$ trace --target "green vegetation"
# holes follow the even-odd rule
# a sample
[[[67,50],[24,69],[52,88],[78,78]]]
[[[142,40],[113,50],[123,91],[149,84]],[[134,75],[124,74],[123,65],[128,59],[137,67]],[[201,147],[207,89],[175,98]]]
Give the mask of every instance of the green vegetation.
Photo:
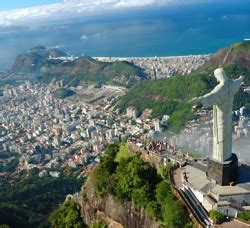
[[[130,76],[135,75],[143,78],[144,76],[140,68],[139,68],[134,65],[127,62],[115,62],[111,63],[99,62],[89,57],[82,57],[78,59],[71,63],[55,63],[49,62],[43,63],[43,69],[40,79],[45,82],[49,82],[55,79],[56,81],[63,80],[65,84],[71,86],[75,86],[79,85],[81,81],[86,81],[94,83],[99,83],[103,84],[112,83],[114,78],[118,76],[125,76],[128,80]]]
[[[213,75],[214,68],[209,67],[193,73],[185,77],[183,76],[177,76],[170,78],[144,81],[129,90],[129,91],[121,100],[118,105],[123,111],[130,106],[134,106],[141,112],[147,108],[153,109],[152,118],[156,117],[160,118],[164,115],[170,115],[170,118],[167,123],[168,127],[174,132],[180,131],[185,125],[188,120],[196,118],[188,101],[194,97],[203,95],[209,92],[216,85],[216,81]],[[245,79],[244,81],[246,85],[250,85],[250,69],[239,65],[228,65],[224,67],[227,73],[230,78],[235,78],[240,75],[244,75]],[[234,109],[241,107],[241,106],[250,104],[250,95],[246,93],[245,94],[242,88],[235,96],[234,105]]]
[[[93,83],[101,84],[106,83],[118,83],[117,81],[113,81],[114,78],[121,76],[125,76],[125,77],[131,86],[136,80],[133,76],[137,76],[141,78],[145,78],[144,74],[141,68],[138,67],[131,63],[125,61],[111,62],[113,63],[105,62],[100,62],[87,56],[79,58],[71,62],[67,62],[60,60],[48,59],[47,57],[51,55],[55,57],[64,55],[60,51],[56,49],[52,49],[47,51],[43,49],[36,49],[35,49],[27,53],[21,54],[16,57],[15,62],[12,68],[12,71],[22,73],[28,73],[33,72],[39,74],[39,78],[41,81],[49,83],[53,80],[57,81],[62,80],[69,86],[75,86],[79,85],[83,81],[87,81]]]
[[[47,178],[38,178],[37,174],[38,173],[34,171],[28,178],[19,181],[15,180],[16,183],[11,184],[6,181],[0,181],[0,224],[7,224],[13,227],[49,227],[49,224],[47,220],[48,215],[58,206],[58,204],[64,200],[67,194],[71,194],[80,189],[83,183],[83,179],[76,179],[76,177],[70,177],[63,175],[59,178],[45,177]]]
[[[116,155],[115,160],[115,162],[120,162],[122,158],[123,159],[128,159],[129,157],[133,157],[133,154],[129,151],[127,143],[122,143],[121,145],[120,143],[119,151]]]
[[[191,105],[187,102],[194,97],[203,95],[209,92],[216,85],[216,81],[213,72],[217,67],[223,66],[227,74],[231,78],[237,78],[241,75],[245,76],[244,82],[246,86],[250,86],[250,64],[249,60],[250,50],[250,42],[242,42],[223,49],[211,57],[211,58],[206,64],[196,71],[187,76],[177,76],[170,78],[155,80],[144,81],[132,88],[121,100],[118,106],[123,110],[130,106],[134,106],[141,112],[147,108],[152,109],[152,118],[156,117],[160,118],[164,115],[170,115],[170,119],[168,120],[167,125],[173,132],[178,132],[184,127],[187,121],[195,117],[191,109]],[[250,108],[250,94],[244,93],[243,89],[239,89],[241,90],[236,94],[234,102],[234,110],[244,105]],[[225,64],[223,63],[225,56],[230,52],[230,58],[228,58]]]
[[[208,68],[206,67],[215,68],[223,66],[224,67],[230,65],[238,65],[242,67],[250,68],[249,56],[250,54],[250,43],[249,41],[245,41],[243,42],[239,42],[227,47],[220,50],[211,57],[210,60],[201,68]],[[227,58],[224,57],[228,56],[227,57]]]
[[[250,211],[242,211],[241,213],[240,211],[239,218],[245,221],[250,221]]]
[[[157,172],[163,179],[168,180],[170,172],[170,170],[172,166],[171,162],[169,162],[166,166],[162,165],[159,166],[157,170]]]
[[[10,173],[14,172],[19,163],[19,157],[17,157],[13,159],[6,165],[4,165],[0,164],[0,172],[10,172]]]
[[[214,210],[210,210],[209,213],[210,218],[216,223],[218,223],[222,222],[223,218],[224,220],[224,215],[223,214],[219,212]]]
[[[92,228],[107,228],[107,226],[101,222],[99,221],[95,222],[91,227]]]
[[[60,88],[54,91],[53,92],[53,93],[55,97],[63,99],[64,98],[75,95],[75,91],[74,93],[72,90],[65,88]]]
[[[8,224],[9,227],[23,227],[32,228],[32,225],[28,222],[29,221],[24,219],[26,215],[25,214],[25,213],[18,209],[18,207],[14,205],[10,205],[4,206],[6,205],[1,205],[0,208],[0,224],[5,224],[4,225]],[[40,227],[46,227],[41,225]],[[1,225],[0,226],[1,228]]]
[[[73,199],[68,199],[61,205],[51,214],[50,219],[50,220],[52,227],[53,228],[63,227],[68,228],[81,228],[85,227],[82,220],[80,213],[80,212],[77,208],[77,206]]]
[[[117,72],[118,73],[121,75],[127,76],[134,75],[141,75],[142,73],[140,69],[133,64],[125,61],[118,61],[111,63],[111,65],[110,65],[104,69],[105,74],[107,75],[111,75],[113,77],[117,76]]]
[[[9,226],[5,224],[1,224],[0,227],[1,228],[9,228]]]
[[[25,74],[30,73],[34,73],[35,72],[43,66],[44,61],[44,57],[41,55],[35,52],[31,52],[29,53],[21,54],[16,57],[12,70],[19,73],[23,73]]]
[[[10,161],[6,164],[3,164],[1,161],[0,166],[0,172],[10,172],[10,173],[14,172],[16,168],[19,163],[19,161],[20,155],[16,153],[8,152],[4,152],[3,150],[0,154],[0,159],[4,159],[8,160],[7,159]]]
[[[184,227],[189,221],[188,214],[184,207],[179,202],[176,198],[172,195],[167,173],[168,173],[169,167],[160,169],[161,176],[157,174],[157,170],[150,166],[149,163],[143,161],[142,159],[135,155],[128,155],[129,151],[125,144],[118,145],[116,144],[111,144],[107,149],[105,154],[102,158],[100,164],[95,169],[91,176],[91,180],[94,186],[97,196],[103,196],[107,194],[112,194],[120,201],[132,201],[140,208],[144,208],[151,218],[157,220],[162,220],[162,227]]]
[[[139,111],[143,111],[144,109],[149,108],[153,110],[152,117],[161,117],[164,115],[170,115],[170,119],[168,120],[168,124],[171,129],[176,132],[180,130],[185,124],[189,120],[194,118],[194,114],[191,109],[191,104],[187,103],[191,98],[195,96],[199,96],[208,91],[211,84],[214,85],[215,83],[213,78],[205,73],[194,73],[188,77],[178,76],[164,79],[144,81],[138,85],[129,90],[129,91],[121,100],[118,106],[123,110],[130,106],[136,107]]]

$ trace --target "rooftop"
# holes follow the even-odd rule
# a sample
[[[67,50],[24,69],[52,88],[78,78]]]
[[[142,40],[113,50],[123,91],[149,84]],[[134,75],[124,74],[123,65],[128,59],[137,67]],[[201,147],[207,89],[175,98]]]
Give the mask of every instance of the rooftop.
[[[210,182],[206,179],[206,175],[205,172],[193,166],[189,165],[187,165],[186,167],[185,165],[185,170],[187,178],[187,182],[191,184],[194,188],[200,190],[208,184]]]
[[[206,176],[205,169],[204,170],[205,165],[198,163],[193,165],[189,165],[185,166],[184,171],[184,176],[186,175],[187,184],[188,182],[193,188],[198,190],[206,194],[210,191],[217,195],[230,195],[245,194],[249,193],[250,195],[250,167],[243,165],[239,168],[240,177],[236,185],[237,186],[221,186],[211,182],[211,181],[207,180]]]
[[[216,194],[217,195],[222,195],[220,196],[227,195],[235,195],[246,194],[246,193],[250,194],[250,192],[247,190],[243,188],[236,185],[237,186],[224,186],[216,185],[212,190],[212,192]]]

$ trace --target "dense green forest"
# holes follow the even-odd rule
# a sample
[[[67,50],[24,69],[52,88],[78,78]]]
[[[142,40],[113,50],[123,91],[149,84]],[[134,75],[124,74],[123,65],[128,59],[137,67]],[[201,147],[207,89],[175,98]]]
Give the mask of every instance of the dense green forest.
[[[161,169],[161,175],[156,172],[158,171],[136,155],[132,155],[126,146],[126,144],[116,145],[118,144],[111,144],[107,149],[105,154],[102,158],[100,164],[95,169],[90,178],[95,188],[97,196],[103,196],[107,194],[113,194],[120,202],[127,201],[132,201],[140,208],[144,208],[150,217],[153,219],[162,221],[162,227],[184,227],[190,225],[187,211],[173,195],[171,191],[167,173],[169,168]]]
[[[73,199],[69,198],[65,200],[64,203],[59,206],[50,216],[50,220],[52,227],[53,228],[63,227],[76,228],[82,228],[87,227],[87,226],[83,224],[83,221],[81,217],[79,209],[77,208],[77,204],[75,203]]]
[[[50,227],[48,220],[49,214],[57,207],[59,203],[63,202],[67,194],[71,194],[74,193],[80,189],[83,183],[83,179],[77,179],[76,177],[72,176],[61,175],[59,178],[55,178],[49,177],[39,178],[37,172],[33,172],[30,176],[22,180],[10,182],[4,181],[2,180],[0,183],[0,224],[7,224],[11,227]]]

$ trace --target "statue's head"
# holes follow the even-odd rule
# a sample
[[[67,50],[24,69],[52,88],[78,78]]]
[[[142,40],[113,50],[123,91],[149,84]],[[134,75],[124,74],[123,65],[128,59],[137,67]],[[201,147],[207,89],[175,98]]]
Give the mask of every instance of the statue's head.
[[[218,82],[223,83],[227,82],[228,80],[228,79],[225,72],[223,68],[219,68],[215,70],[214,73],[215,76]]]

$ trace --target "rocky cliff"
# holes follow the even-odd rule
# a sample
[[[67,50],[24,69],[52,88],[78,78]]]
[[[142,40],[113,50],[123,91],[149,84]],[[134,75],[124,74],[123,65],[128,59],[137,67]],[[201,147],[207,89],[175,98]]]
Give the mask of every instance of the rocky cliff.
[[[100,221],[105,224],[110,228],[118,228],[122,227],[137,228],[155,228],[159,227],[160,223],[152,220],[147,215],[144,209],[139,209],[131,202],[126,201],[122,203],[115,199],[112,195],[108,195],[103,197],[97,197],[95,193],[94,188],[91,182],[91,174],[86,183],[83,187],[81,191],[80,195],[78,199],[78,202],[81,207],[81,214],[83,218],[85,223],[88,225],[92,224],[96,221]]]

